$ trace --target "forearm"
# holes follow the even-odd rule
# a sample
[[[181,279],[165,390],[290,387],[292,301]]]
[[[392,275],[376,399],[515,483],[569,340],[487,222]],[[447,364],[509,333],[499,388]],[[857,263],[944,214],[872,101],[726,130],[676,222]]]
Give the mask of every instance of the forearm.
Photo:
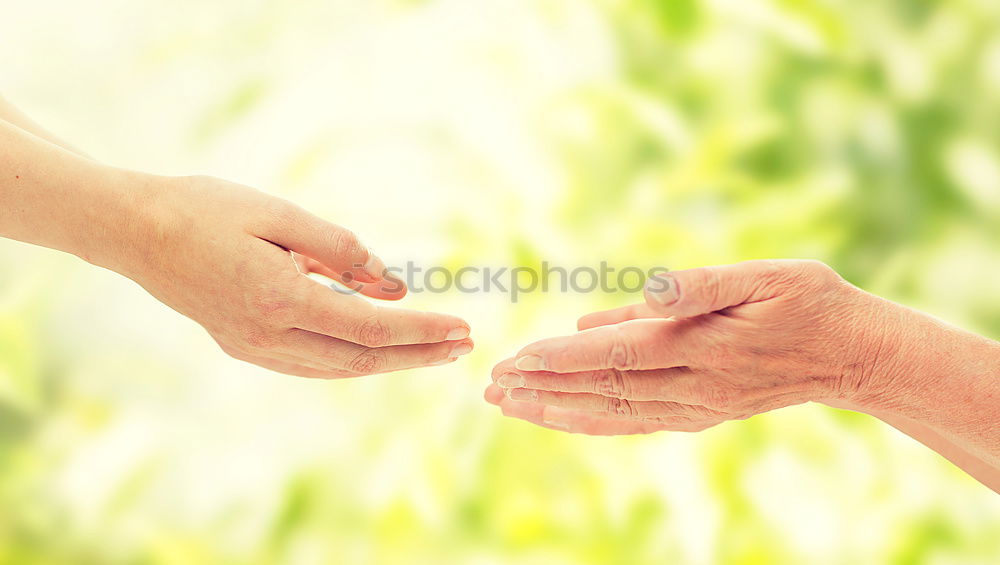
[[[996,492],[1000,493],[1000,468],[990,464],[971,453],[950,439],[933,429],[920,423],[894,414],[871,413],[876,417],[926,446],[942,456],[971,476]]]
[[[146,199],[145,184],[150,177],[106,166],[79,156],[4,121],[0,123],[0,236],[68,252],[96,264],[117,270],[128,258],[137,237]]]
[[[3,120],[17,127],[38,137],[63,148],[82,157],[90,159],[91,157],[76,147],[53,134],[34,121],[23,112],[3,97],[0,95],[0,120]]]
[[[888,327],[902,328],[880,339],[868,384],[849,400],[852,408],[878,417],[908,433],[915,432],[915,437],[954,461],[956,457],[978,469],[976,477],[996,489],[997,483],[996,473],[1000,466],[1000,343],[962,330],[922,313],[892,304],[884,324]],[[978,459],[982,464],[971,463]]]

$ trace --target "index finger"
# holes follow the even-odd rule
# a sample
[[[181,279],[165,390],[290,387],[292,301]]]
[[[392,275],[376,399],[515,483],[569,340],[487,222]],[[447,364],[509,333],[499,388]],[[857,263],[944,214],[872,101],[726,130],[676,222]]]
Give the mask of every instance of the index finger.
[[[640,319],[585,330],[573,335],[546,339],[527,346],[518,353],[515,365],[519,370],[564,373],[590,371],[611,368],[621,370],[656,369],[688,366],[694,363],[702,346],[681,330],[682,326],[670,319]]]
[[[405,309],[377,306],[357,296],[344,294],[309,279],[304,279],[305,287],[304,297],[293,322],[298,328],[370,347],[432,343],[465,339],[470,335],[469,325],[464,320],[451,315]]]
[[[352,280],[363,282],[376,282],[384,277],[386,266],[359,238],[354,232],[342,226],[327,221],[290,202],[272,199],[269,204],[273,209],[274,220],[259,227],[255,235],[274,244],[319,261],[335,272],[350,276]]]
[[[640,371],[623,371],[615,369],[605,369],[572,373],[557,373],[545,371],[519,371],[511,358],[500,363],[493,369],[492,380],[505,389],[518,388],[567,393],[591,393],[606,397],[625,398],[635,401],[670,401],[688,403],[697,403],[700,383],[704,382],[704,375],[695,374],[689,367],[681,367]]]
[[[579,330],[591,329],[595,327],[615,324],[630,320],[644,318],[663,318],[663,315],[653,311],[646,303],[639,303],[608,310],[593,312],[585,315],[578,319],[577,326]]]
[[[407,293],[407,288],[405,283],[388,270],[382,280],[372,283],[361,282],[353,279],[347,274],[339,272],[314,259],[292,252],[293,257],[299,272],[307,275],[316,274],[328,278],[353,291],[368,297],[383,300],[401,300]]]

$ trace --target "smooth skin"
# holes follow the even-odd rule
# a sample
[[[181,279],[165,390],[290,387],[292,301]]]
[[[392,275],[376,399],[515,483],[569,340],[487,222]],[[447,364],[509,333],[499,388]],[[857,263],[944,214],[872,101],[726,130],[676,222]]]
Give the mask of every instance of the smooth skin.
[[[361,297],[395,301],[406,295],[406,284],[387,273],[385,265],[349,230],[321,219],[291,203],[245,186],[209,177],[164,177],[102,165],[38,126],[7,101],[0,101],[0,236],[64,251],[133,279],[161,302],[202,325],[230,356],[285,374],[318,378],[344,378],[447,363],[472,350],[469,325],[455,316],[384,307]],[[309,277],[319,274],[356,290],[358,294],[337,292]]]
[[[1000,493],[1000,344],[858,289],[821,262],[772,259],[654,275],[646,284],[644,303],[581,317],[577,334],[537,341],[495,367],[486,400],[501,407],[505,414],[557,430],[596,435],[641,434],[662,431],[699,431],[729,420],[740,420],[785,406],[813,402],[870,414],[900,429],[946,457],[991,488]]]

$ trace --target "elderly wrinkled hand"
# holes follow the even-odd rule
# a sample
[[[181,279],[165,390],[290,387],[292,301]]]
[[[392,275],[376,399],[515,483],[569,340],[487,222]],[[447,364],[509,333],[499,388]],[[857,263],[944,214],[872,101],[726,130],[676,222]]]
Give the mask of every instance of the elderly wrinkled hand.
[[[619,434],[648,433],[663,430],[698,431],[731,419],[744,419],[769,410],[810,401],[837,402],[875,393],[873,375],[882,372],[880,351],[895,330],[873,323],[892,304],[855,288],[822,263],[810,261],[758,261],[666,273],[650,278],[645,289],[646,303],[586,316],[579,321],[580,333],[535,342],[496,366],[486,399],[501,406],[506,414],[552,428],[588,434]]]

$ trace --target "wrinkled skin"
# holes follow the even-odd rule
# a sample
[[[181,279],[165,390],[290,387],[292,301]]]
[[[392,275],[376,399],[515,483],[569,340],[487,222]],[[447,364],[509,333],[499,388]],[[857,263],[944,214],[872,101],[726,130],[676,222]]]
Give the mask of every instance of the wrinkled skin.
[[[736,265],[679,271],[651,279],[646,288],[646,303],[584,316],[579,322],[580,333],[535,342],[496,366],[485,398],[509,415],[554,429],[597,435],[649,433],[664,430],[699,431],[729,420],[739,420],[782,407],[812,401],[830,401],[867,394],[870,377],[879,362],[879,351],[892,329],[873,323],[890,304],[852,286],[823,264],[810,261],[752,261]]]

